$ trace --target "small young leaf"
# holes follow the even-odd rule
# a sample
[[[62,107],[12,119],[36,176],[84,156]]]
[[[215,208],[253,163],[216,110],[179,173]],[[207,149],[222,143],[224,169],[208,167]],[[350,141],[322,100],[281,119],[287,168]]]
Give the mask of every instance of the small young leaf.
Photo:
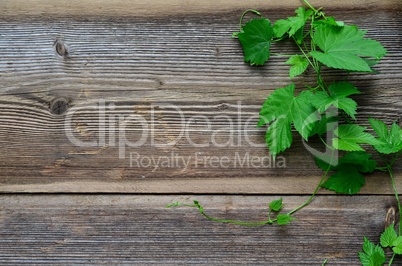
[[[313,39],[323,52],[317,51],[312,51],[311,54],[315,59],[330,67],[349,70],[351,71],[368,72],[374,72],[367,63],[367,62],[357,55],[372,57],[376,59],[379,59],[385,55],[387,51],[385,49],[380,43],[374,40],[366,39],[362,39],[366,33],[352,26],[336,27],[338,26],[325,26],[316,28],[316,30]]]
[[[381,234],[380,241],[381,246],[385,248],[387,247],[391,247],[393,244],[393,243],[397,238],[397,234],[394,228],[394,224],[392,224]]]
[[[269,20],[262,17],[258,19],[253,19],[247,23],[243,28],[243,31],[237,34],[245,55],[244,60],[246,62],[250,62],[251,65],[262,65],[267,61],[270,56],[270,52],[269,51],[273,34],[273,29]]]
[[[384,250],[379,246],[374,246],[374,244],[369,241],[366,237],[364,237],[364,241],[363,248],[364,253],[358,251],[360,260],[363,266],[381,266],[386,260],[385,253],[384,255]]]
[[[339,138],[333,138],[333,145],[336,149],[348,151],[365,151],[358,144],[368,143],[367,144],[375,145],[379,143],[371,134],[363,132],[367,127],[362,127],[358,125],[350,124],[346,124],[344,125],[340,125],[334,130],[334,134]]]
[[[288,32],[290,37],[291,36],[295,35],[300,29],[302,30],[310,16],[314,14],[312,10],[305,10],[305,7],[300,7],[294,12],[298,14],[294,17],[291,17],[286,20],[281,19],[281,20],[276,21],[274,25],[274,34],[276,38],[280,38],[283,37]]]
[[[304,7],[300,7],[294,12],[297,13],[296,17],[291,17],[287,19],[292,23],[292,24],[289,34],[291,36],[295,34],[298,30],[304,27],[308,19],[312,14],[313,16],[313,12],[312,10],[308,10],[306,11]]]
[[[277,223],[280,225],[282,225],[290,223],[290,221],[295,220],[297,219],[289,216],[291,215],[287,214],[279,214],[277,217]]]
[[[387,127],[385,123],[379,120],[374,120],[376,119],[369,118],[370,123],[379,138],[379,143],[373,146],[379,153],[387,154],[399,152],[402,148],[402,131],[400,127],[394,122],[391,127],[389,133]]]
[[[292,65],[292,66],[289,71],[289,75],[291,79],[292,78],[301,74],[306,70],[309,64],[308,60],[299,55],[292,55],[285,63]]]
[[[269,203],[269,208],[270,206],[271,210],[276,211],[280,211],[280,210],[284,205],[282,203],[282,198],[278,199],[280,200],[275,200]]]
[[[354,119],[355,119],[357,104],[355,101],[347,97],[353,94],[359,94],[360,92],[349,82],[344,81],[342,82],[334,83],[328,87],[330,94],[329,96],[326,92],[319,92],[315,93],[310,102],[322,113],[328,109],[332,105],[338,108],[343,110]]]
[[[393,250],[396,254],[401,255],[402,253],[402,236],[399,236],[395,239],[394,240],[391,245],[393,246]]]

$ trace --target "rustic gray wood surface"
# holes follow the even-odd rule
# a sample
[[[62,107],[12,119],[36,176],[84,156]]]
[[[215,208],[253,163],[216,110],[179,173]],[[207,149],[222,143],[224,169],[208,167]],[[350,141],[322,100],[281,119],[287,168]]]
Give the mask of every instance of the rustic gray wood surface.
[[[197,209],[178,208],[165,209],[161,206],[177,201],[189,203],[196,198],[203,205],[207,214],[216,218],[231,219],[242,221],[264,221],[267,217],[267,202],[279,198],[275,196],[197,196],[91,195],[3,195],[0,199],[2,207],[0,214],[0,263],[25,263],[34,264],[55,263],[68,264],[89,263],[93,264],[104,263],[151,263],[174,264],[192,263],[203,264],[228,264],[243,263],[273,265],[320,265],[328,258],[328,265],[353,265],[358,263],[357,251],[361,249],[363,234],[372,241],[377,243],[384,226],[385,215],[390,207],[396,207],[395,197],[389,196],[318,196],[311,205],[294,215],[298,220],[288,225],[282,226],[275,225],[249,226],[213,222],[201,217]],[[296,207],[308,198],[307,196],[285,196],[286,211]],[[398,256],[395,265],[400,265],[402,261]],[[389,258],[391,253],[388,249],[386,254]]]
[[[199,215],[199,210],[180,207],[164,209],[164,205],[177,201],[188,203],[198,199],[204,206],[206,213],[217,218],[245,221],[263,221],[267,216],[267,203],[282,196],[287,210],[302,204],[314,190],[323,172],[316,167],[312,156],[296,133],[292,149],[281,154],[282,165],[274,164],[264,143],[264,128],[255,129],[260,105],[273,90],[294,82],[298,89],[316,82],[312,70],[290,81],[287,76],[288,66],[283,58],[275,56],[264,67],[251,67],[243,61],[242,50],[237,40],[229,36],[238,29],[239,16],[247,8],[256,8],[273,22],[291,15],[300,3],[296,1],[256,1],[253,6],[246,1],[228,1],[213,3],[209,1],[131,1],[104,2],[94,1],[31,1],[29,5],[20,0],[0,2],[0,150],[0,264],[149,263],[177,264],[182,263],[216,264],[253,263],[280,265],[297,264],[319,265],[327,258],[329,264],[357,264],[364,235],[377,244],[385,225],[386,213],[397,207],[389,177],[376,173],[367,177],[359,196],[341,196],[320,188],[318,198],[294,215],[298,220],[287,226],[246,226],[212,222]],[[376,67],[380,74],[351,74],[348,79],[365,93],[354,97],[359,105],[357,117],[360,125],[368,126],[367,118],[371,116],[390,123],[395,120],[401,125],[402,117],[401,71],[402,67],[402,7],[399,1],[355,1],[327,3],[333,10],[326,13],[368,31],[367,36],[381,42],[389,52]],[[298,51],[293,43],[286,42],[272,47],[273,52],[288,54]],[[345,72],[323,69],[327,81],[344,79]],[[397,188],[402,192],[402,158],[395,165]],[[166,158],[166,165],[155,165],[157,158]],[[93,147],[82,147],[82,143],[97,142]],[[318,147],[319,141],[312,139],[311,147]],[[213,158],[227,158],[223,164]],[[133,143],[142,141],[141,145],[132,148]],[[311,1],[312,5],[319,6],[319,1]],[[402,264],[398,258],[394,265]]]
[[[173,193],[185,192],[210,193],[311,193],[323,172],[315,166],[313,156],[307,150],[298,134],[294,134],[293,147],[282,154],[278,164],[272,162],[265,144],[265,128],[255,128],[262,103],[271,92],[292,82],[300,89],[306,84],[315,85],[314,73],[310,71],[290,81],[287,77],[288,65],[284,64],[284,58],[275,56],[263,67],[252,67],[242,62],[243,55],[239,42],[229,36],[238,28],[239,12],[234,12],[221,16],[175,16],[164,18],[54,18],[46,20],[42,18],[10,18],[1,22],[0,57],[1,93],[0,135],[2,152],[0,158],[2,174],[0,191],[9,192],[150,192]],[[402,24],[397,11],[363,12],[333,12],[337,19],[371,30],[366,35],[382,42],[389,51],[377,68],[382,74],[351,74],[349,78],[363,94],[354,97],[359,104],[357,119],[361,125],[368,125],[368,116],[384,120],[389,123],[401,120],[400,70],[402,66],[400,44]],[[383,185],[384,176],[374,173],[362,193],[393,193],[390,185]],[[291,42],[273,46],[272,51],[287,54],[295,53],[297,49]],[[345,72],[323,69],[323,74],[328,81],[344,79]],[[293,13],[268,11],[262,13],[273,21]],[[62,41],[68,52],[64,57],[57,54],[56,49]],[[395,168],[396,177],[400,179],[402,166],[400,159]],[[157,161],[164,158],[168,161],[163,165]],[[312,139],[313,146],[319,141]]]

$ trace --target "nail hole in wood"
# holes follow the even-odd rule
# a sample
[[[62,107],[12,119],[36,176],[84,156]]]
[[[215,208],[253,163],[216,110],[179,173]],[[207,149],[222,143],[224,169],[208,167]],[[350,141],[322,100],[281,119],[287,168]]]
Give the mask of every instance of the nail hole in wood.
[[[66,46],[63,42],[59,41],[57,41],[55,45],[56,52],[61,56],[63,56],[63,57],[67,55],[68,54]]]
[[[69,107],[69,103],[67,99],[63,98],[55,98],[57,99],[53,100],[50,106],[50,112],[56,115],[61,115],[65,113],[68,109]]]

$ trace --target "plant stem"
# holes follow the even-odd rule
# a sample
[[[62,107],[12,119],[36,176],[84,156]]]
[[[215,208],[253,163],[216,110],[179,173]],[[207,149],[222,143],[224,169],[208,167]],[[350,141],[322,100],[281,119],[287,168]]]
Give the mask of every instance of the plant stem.
[[[390,164],[392,166],[398,157],[402,152],[402,150],[400,151],[399,151],[393,159]]]
[[[383,171],[384,172],[388,172],[388,167],[376,167],[375,170]]]
[[[270,220],[272,219],[268,218],[270,219],[268,221],[252,223],[250,222],[240,222],[231,220],[221,219],[217,219],[210,217],[203,212],[203,207],[199,204],[198,203],[193,205],[185,204],[177,202],[166,206],[165,208],[167,208],[172,206],[176,206],[180,205],[190,207],[198,208],[201,214],[210,220],[220,222],[225,222],[238,224],[243,225],[256,225],[271,224],[277,221],[277,219]],[[270,216],[270,212],[269,215]]]
[[[390,266],[391,265],[396,254],[395,252],[390,260],[389,265]]]
[[[319,137],[322,142],[327,148],[332,149],[324,140],[321,135],[318,134]]]
[[[257,11],[252,9],[249,9],[244,12],[243,13],[241,16],[239,26],[240,33],[242,30],[242,23],[243,17],[244,17],[246,13],[251,12],[252,12],[260,16],[262,15]]]
[[[312,62],[310,61],[309,57],[304,51],[297,41],[294,37],[295,36],[292,36],[293,40],[294,40],[298,47],[301,51],[310,64],[316,72],[318,72],[316,68]]]
[[[241,222],[231,220],[219,219],[212,218],[207,215],[201,210],[200,209],[200,213],[206,217],[207,218],[213,221],[222,222],[226,222],[238,224],[243,225],[261,225],[266,224],[273,223],[277,220],[276,219],[272,220],[269,219],[268,221],[260,222],[257,223]]]
[[[388,171],[390,175],[392,184],[394,190],[395,196],[397,200],[399,212],[400,216],[402,210],[401,205],[398,194],[396,188],[393,176],[393,171],[392,173],[391,165],[389,165]],[[401,236],[402,230],[402,224],[400,220],[399,223],[399,230],[398,235]]]
[[[334,149],[332,149],[331,159],[328,167],[325,173],[321,179],[313,194],[311,196],[307,201],[298,207],[288,213],[288,215],[289,215],[297,211],[305,206],[313,199],[321,185],[328,173],[331,168],[332,162],[334,155]]]
[[[194,205],[185,204],[177,202],[166,206],[165,208],[171,207],[172,206],[176,206],[180,205],[190,207],[198,208],[201,214],[210,220],[220,222],[225,222],[238,224],[243,225],[256,225],[271,224],[277,221],[277,219],[275,219],[271,220],[270,216],[271,212],[271,209],[269,212],[268,217],[268,221],[252,223],[253,222],[240,222],[232,220],[220,219],[216,219],[211,217],[207,215],[203,212],[203,207],[197,202],[196,201]],[[290,215],[295,212],[307,205],[315,196],[323,181],[327,175],[331,167],[332,162],[334,155],[334,149],[332,149],[331,159],[329,165],[329,166],[325,173],[321,179],[315,190],[308,200],[298,207],[287,213]]]
[[[275,53],[270,53],[272,55],[283,56],[290,57],[294,55],[287,55]]]
[[[315,13],[316,14],[319,12],[313,7],[305,0],[303,0],[305,4],[309,6]]]
[[[401,219],[402,209],[401,204],[399,198],[398,192],[397,192],[393,175],[392,166],[402,151],[401,151],[396,154],[396,155],[392,160],[390,164],[388,164],[383,155],[379,152],[378,152],[381,158],[384,162],[386,164],[387,172],[389,173],[391,180],[395,196],[398,204],[398,208],[400,217],[399,226],[399,230],[398,235],[401,236],[402,232],[402,224]],[[392,262],[392,258],[391,260],[390,264]]]

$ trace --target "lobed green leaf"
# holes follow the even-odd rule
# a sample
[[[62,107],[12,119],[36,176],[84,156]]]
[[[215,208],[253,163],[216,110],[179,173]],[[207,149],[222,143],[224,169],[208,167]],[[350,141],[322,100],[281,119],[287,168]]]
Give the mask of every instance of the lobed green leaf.
[[[376,59],[381,59],[387,52],[385,48],[377,41],[363,38],[367,31],[362,31],[352,26],[345,26],[341,27],[327,25],[329,26],[323,26],[316,28],[313,40],[323,52],[317,51],[312,51],[310,54],[317,60],[330,67],[349,70],[350,71],[369,72],[373,72],[368,63],[357,55],[372,57]]]
[[[340,125],[334,130],[334,134],[339,138],[333,138],[333,145],[336,149],[348,151],[365,151],[359,144],[367,143],[373,145],[380,143],[370,134],[363,131],[367,128],[366,127],[362,127],[358,125],[350,124],[343,124],[345,125]]]
[[[321,186],[339,193],[354,194],[358,192],[365,183],[365,180],[361,173],[370,173],[374,171],[376,167],[377,163],[375,160],[371,160],[371,155],[361,151],[355,151],[346,154],[338,160],[338,165],[330,165],[325,161],[328,161],[328,158],[320,158],[316,157],[316,163],[321,169],[325,170],[336,171],[333,175],[329,177],[327,181],[326,180]]]
[[[383,249],[379,246],[378,245],[376,246],[372,243],[365,237],[364,236],[364,240],[363,249],[364,253],[358,251],[360,260],[363,266],[381,266],[386,260],[385,254]]]
[[[258,19],[253,19],[246,23],[247,24],[243,27],[243,31],[237,34],[245,55],[244,60],[246,62],[250,62],[251,65],[262,65],[269,59],[270,55],[270,50],[271,40],[273,36],[273,29],[269,20],[262,17]]]
[[[334,83],[329,86],[329,95],[325,92],[321,91],[315,93],[311,100],[311,102],[314,106],[318,110],[322,113],[326,111],[329,107],[334,106],[339,109],[343,110],[354,119],[356,119],[355,116],[357,107],[357,103],[352,99],[347,97],[353,94],[359,94],[360,92],[349,82],[344,81],[342,82]]]
[[[270,206],[271,210],[276,211],[280,211],[284,205],[282,203],[282,198],[278,199],[280,200],[275,200],[269,203],[269,208]]]
[[[394,239],[391,245],[394,247],[392,249],[396,254],[401,255],[402,253],[402,236],[399,236],[395,239]]]
[[[292,217],[288,214],[279,214],[277,217],[277,223],[280,225],[282,225],[290,223],[290,221],[295,220],[297,219]]]
[[[379,142],[372,146],[380,153],[387,154],[399,152],[402,148],[402,129],[397,125],[395,121],[393,123],[389,131],[385,123],[379,120],[374,120],[376,119],[369,118],[370,124],[373,128],[378,137]]]
[[[257,127],[273,122],[268,128],[266,135],[266,142],[274,158],[280,152],[291,146],[292,140],[291,124],[293,124],[296,130],[301,134],[303,138],[307,140],[314,125],[314,124],[318,119],[315,109],[310,102],[310,100],[312,93],[308,91],[301,92],[298,96],[294,96],[295,85],[292,84],[284,88],[277,89],[267,98],[262,107],[260,113],[260,119],[257,125]]]
[[[385,248],[387,247],[391,247],[393,246],[393,242],[397,239],[397,234],[394,228],[394,224],[392,224],[381,234],[380,241],[381,246]]]
[[[354,165],[350,165],[346,164],[335,173],[326,180],[321,186],[334,191],[338,193],[343,193],[352,195],[357,193],[365,183],[365,179],[359,172]]]
[[[285,63],[292,65],[292,66],[289,71],[289,75],[291,79],[292,78],[301,74],[306,70],[309,64],[308,60],[299,55],[292,55]]]
[[[274,33],[275,38],[280,38],[284,36],[288,32],[289,36],[293,36],[299,31],[303,32],[303,29],[309,17],[313,15],[313,11],[311,10],[306,10],[305,7],[301,7],[294,11],[298,14],[294,17],[291,17],[285,20],[281,19],[275,22],[273,27]],[[296,38],[299,39],[301,38]]]

